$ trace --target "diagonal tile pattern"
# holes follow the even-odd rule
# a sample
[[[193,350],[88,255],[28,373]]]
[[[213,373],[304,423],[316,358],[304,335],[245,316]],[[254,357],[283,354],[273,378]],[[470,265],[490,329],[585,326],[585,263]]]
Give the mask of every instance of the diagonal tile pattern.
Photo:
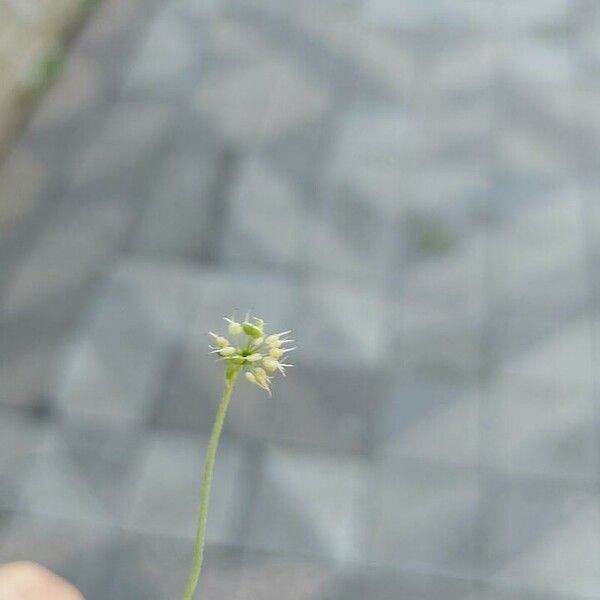
[[[598,378],[598,144],[600,140],[600,12],[594,0],[211,0],[104,0],[74,43],[58,84],[50,90],[0,170],[0,559],[37,559],[76,582],[88,600],[164,599],[179,594],[188,566],[203,456],[220,388],[220,368],[206,357],[206,334],[228,310],[252,308],[277,328],[293,328],[300,347],[288,378],[277,383],[273,399],[244,386],[231,405],[217,467],[202,597],[208,600],[398,600],[589,600],[600,597],[600,514]]]

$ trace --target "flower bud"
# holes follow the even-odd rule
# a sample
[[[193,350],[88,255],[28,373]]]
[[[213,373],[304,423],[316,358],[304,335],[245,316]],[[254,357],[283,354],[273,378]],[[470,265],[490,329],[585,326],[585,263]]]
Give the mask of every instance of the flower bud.
[[[257,384],[257,382],[256,378],[254,374],[248,371],[245,374],[245,376],[246,380],[250,382],[250,383]]]
[[[262,337],[262,331],[255,325],[248,322],[244,322],[242,326],[244,333],[251,337],[255,339]]]
[[[285,351],[281,348],[271,348],[269,351],[269,356],[276,360],[280,359],[283,355]]]
[[[245,357],[248,362],[256,362],[262,359],[262,354],[258,353],[254,353],[250,355]]]
[[[219,348],[225,348],[223,347],[229,346],[229,342],[227,339],[212,332],[208,333],[213,337],[215,341],[215,345]]]
[[[228,330],[231,335],[238,335],[242,333],[243,331],[242,325],[240,323],[233,321],[231,321],[228,326]]]
[[[265,357],[267,358],[264,358],[263,363],[262,363],[264,367],[268,372],[272,373],[278,369],[279,365],[278,361],[273,358],[269,357]]]
[[[265,343],[269,346],[273,348],[279,348],[281,345],[281,341],[279,337],[279,334],[274,334],[269,336],[265,339]]]
[[[263,387],[268,385],[269,380],[266,373],[264,369],[257,367],[254,371],[254,376],[258,385],[263,386]]]
[[[219,355],[223,357],[226,357],[234,355],[236,353],[236,349],[234,347],[230,346],[226,346],[219,351]]]

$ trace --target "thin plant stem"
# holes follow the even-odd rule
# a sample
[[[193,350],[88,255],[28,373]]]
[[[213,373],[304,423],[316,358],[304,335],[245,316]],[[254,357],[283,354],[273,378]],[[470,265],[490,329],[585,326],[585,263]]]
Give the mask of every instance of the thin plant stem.
[[[205,541],[205,534],[214,464],[219,441],[235,382],[239,373],[239,369],[234,369],[226,373],[224,388],[213,426],[206,455],[200,501],[198,512],[198,519],[194,550],[190,572],[187,584],[181,600],[192,600],[200,577],[202,567]]]

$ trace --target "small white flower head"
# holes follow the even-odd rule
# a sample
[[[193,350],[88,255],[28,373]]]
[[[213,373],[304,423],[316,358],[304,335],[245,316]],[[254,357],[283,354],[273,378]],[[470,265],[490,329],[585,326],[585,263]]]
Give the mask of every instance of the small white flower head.
[[[285,376],[285,368],[293,366],[282,361],[286,353],[295,349],[288,346],[293,340],[284,338],[290,331],[267,335],[264,331],[265,322],[258,318],[251,318],[248,313],[242,322],[236,321],[234,317],[226,318],[228,332],[232,341],[215,333],[210,332],[215,344],[211,347],[212,353],[219,356],[224,362],[227,372],[244,372],[247,381],[265,390],[270,395],[273,375],[278,371]]]

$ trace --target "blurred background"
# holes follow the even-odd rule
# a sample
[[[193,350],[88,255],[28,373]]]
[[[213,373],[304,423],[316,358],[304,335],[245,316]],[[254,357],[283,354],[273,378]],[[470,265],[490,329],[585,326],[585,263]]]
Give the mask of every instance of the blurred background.
[[[207,560],[199,596],[205,600],[578,600],[600,598],[599,268],[600,2],[588,0],[99,0],[92,6],[79,0],[0,0],[0,136],[4,158],[0,171],[0,560],[37,559],[78,584],[88,600],[178,599],[188,573],[204,454],[221,387],[222,368],[207,357],[207,331],[220,328],[222,315],[251,309],[275,330],[294,328],[296,369],[275,384],[273,399],[243,382],[235,393],[219,454],[209,522]]]

